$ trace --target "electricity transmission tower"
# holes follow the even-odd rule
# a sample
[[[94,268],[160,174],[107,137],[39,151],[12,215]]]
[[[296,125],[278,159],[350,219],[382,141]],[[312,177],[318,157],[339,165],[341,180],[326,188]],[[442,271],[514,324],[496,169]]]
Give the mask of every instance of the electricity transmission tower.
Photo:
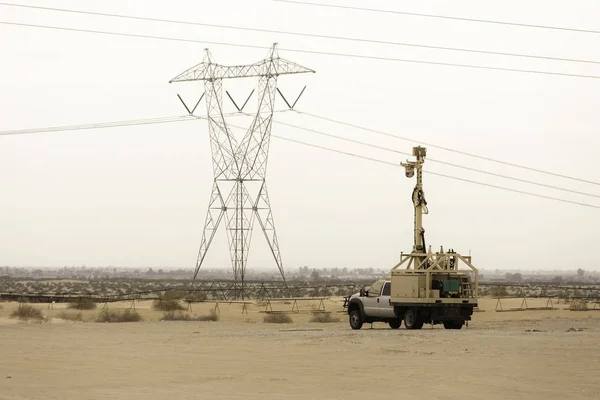
[[[214,180],[193,280],[195,280],[208,251],[217,229],[223,220],[226,228],[234,277],[234,281],[240,285],[236,289],[236,296],[239,291],[244,297],[244,280],[252,232],[255,220],[257,220],[265,236],[280,273],[285,283],[285,276],[266,183],[266,172],[276,93],[281,95],[288,107],[293,108],[294,102],[291,106],[277,87],[277,78],[281,75],[316,72],[298,64],[279,58],[276,42],[270,50],[267,58],[254,64],[233,66],[220,65],[213,62],[209,50],[205,48],[205,56],[203,62],[190,68],[169,82],[204,81],[204,93],[192,111],[187,106],[180,97],[187,111],[191,114],[205,95],[213,165]],[[223,79],[250,78],[258,78],[258,107],[246,132],[239,142],[232,133],[223,112]],[[226,90],[228,96],[240,113],[254,92],[254,89],[240,109]]]

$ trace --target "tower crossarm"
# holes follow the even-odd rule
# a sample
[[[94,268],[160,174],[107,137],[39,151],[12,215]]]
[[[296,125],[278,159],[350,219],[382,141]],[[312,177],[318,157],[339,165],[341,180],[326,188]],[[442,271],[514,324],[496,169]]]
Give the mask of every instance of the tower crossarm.
[[[237,78],[259,77],[306,73],[314,73],[315,71],[290,61],[278,57],[265,59],[257,63],[248,65],[226,66],[205,61],[190,68],[169,81],[171,83],[177,82],[196,81]]]

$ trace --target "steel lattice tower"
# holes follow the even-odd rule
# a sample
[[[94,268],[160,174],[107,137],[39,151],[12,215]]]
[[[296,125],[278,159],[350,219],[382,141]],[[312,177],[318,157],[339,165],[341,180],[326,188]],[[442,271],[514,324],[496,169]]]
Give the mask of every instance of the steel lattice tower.
[[[280,273],[285,282],[285,276],[266,183],[266,172],[278,77],[282,75],[316,72],[298,64],[279,58],[276,42],[265,60],[252,64],[235,66],[225,66],[213,63],[209,50],[205,48],[205,56],[203,62],[192,67],[171,80],[170,82],[204,81],[204,86],[213,165],[214,180],[193,280],[195,280],[208,251],[217,229],[223,220],[225,221],[235,282],[240,282],[242,297],[244,292],[244,279],[254,221],[257,220],[266,238]],[[240,143],[232,134],[223,112],[223,80],[228,79],[258,77],[258,109]]]

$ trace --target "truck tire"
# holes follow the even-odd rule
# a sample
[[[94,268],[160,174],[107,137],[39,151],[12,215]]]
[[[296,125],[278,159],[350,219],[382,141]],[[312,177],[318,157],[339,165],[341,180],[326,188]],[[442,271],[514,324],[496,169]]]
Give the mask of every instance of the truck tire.
[[[397,319],[389,320],[389,322],[388,322],[391,329],[399,329],[401,325],[402,321],[402,319],[400,318]]]
[[[363,325],[361,313],[359,309],[355,309],[350,312],[349,317],[349,321],[351,328],[356,330],[361,329],[362,325]]]
[[[406,329],[421,329],[423,325],[423,321],[419,316],[416,311],[417,310],[407,310],[404,316],[404,324]]]
[[[461,329],[464,324],[464,321],[460,320],[456,321],[444,321],[443,324],[445,329]]]

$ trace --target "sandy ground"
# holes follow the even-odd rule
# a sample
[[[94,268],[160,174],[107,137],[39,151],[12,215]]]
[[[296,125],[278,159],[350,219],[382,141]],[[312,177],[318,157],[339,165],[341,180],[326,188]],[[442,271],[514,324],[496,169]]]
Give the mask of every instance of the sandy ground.
[[[483,299],[480,304],[483,311],[475,314],[467,330],[455,331],[426,327],[419,331],[392,330],[380,322],[357,331],[350,330],[344,313],[340,322],[324,324],[309,323],[309,314],[293,315],[293,324],[266,324],[262,322],[264,308],[252,304],[244,315],[241,304],[219,304],[221,319],[217,322],[159,322],[162,313],[151,310],[151,303],[136,303],[136,308],[144,318],[145,322],[117,324],[69,322],[52,317],[65,310],[63,306],[36,305],[51,319],[46,323],[21,323],[8,317],[17,304],[0,302],[0,399],[287,399],[362,399],[366,398],[495,399],[599,399],[600,393],[600,311],[578,312],[562,310],[568,306],[561,303],[556,311],[494,312],[495,300]],[[214,304],[194,305],[193,313],[206,314]],[[341,302],[325,301],[327,310],[340,310]],[[520,306],[520,300],[504,301],[504,308]],[[92,320],[99,310],[83,312],[86,318]],[[273,309],[291,309],[291,304],[274,304]],[[128,303],[109,305],[111,309],[131,307]],[[530,301],[529,306],[545,305],[545,301]],[[307,310],[312,306],[304,301],[299,308]],[[566,332],[571,326],[583,330]]]

